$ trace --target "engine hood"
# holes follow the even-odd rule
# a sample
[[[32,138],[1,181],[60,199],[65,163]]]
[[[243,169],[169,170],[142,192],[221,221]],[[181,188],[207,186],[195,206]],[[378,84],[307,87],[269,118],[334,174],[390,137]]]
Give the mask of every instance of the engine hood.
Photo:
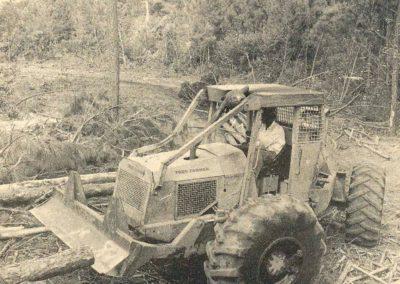
[[[243,173],[242,161],[245,160],[245,155],[241,150],[231,145],[223,143],[213,143],[209,144],[200,145],[196,153],[198,158],[191,160],[188,159],[189,155],[189,151],[184,155],[169,165],[163,182],[174,181],[178,181],[214,177],[212,176],[233,175]],[[154,182],[158,179],[161,173],[160,171],[162,163],[166,161],[179,150],[175,150],[173,151],[165,152],[142,157],[129,157],[128,160],[140,167],[142,167],[153,174]]]

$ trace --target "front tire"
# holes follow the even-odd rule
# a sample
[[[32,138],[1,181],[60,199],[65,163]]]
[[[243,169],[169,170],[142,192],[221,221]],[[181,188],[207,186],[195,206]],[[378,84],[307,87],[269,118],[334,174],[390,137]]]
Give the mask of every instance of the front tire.
[[[385,172],[381,169],[375,166],[367,164],[361,164],[353,168],[349,192],[346,214],[346,241],[362,246],[369,247],[377,245],[380,239],[380,233],[382,220],[384,199],[386,180]]]
[[[277,196],[267,195],[259,198],[232,212],[226,222],[215,226],[216,239],[207,244],[207,251],[208,259],[205,263],[206,274],[210,283],[311,283],[312,279],[319,273],[321,259],[323,252],[324,244],[323,239],[324,233],[312,209],[303,203],[288,196]]]

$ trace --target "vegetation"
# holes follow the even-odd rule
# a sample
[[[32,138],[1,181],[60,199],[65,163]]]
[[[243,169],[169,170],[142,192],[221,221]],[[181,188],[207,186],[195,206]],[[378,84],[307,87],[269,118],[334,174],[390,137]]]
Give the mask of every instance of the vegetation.
[[[311,0],[270,1],[262,0],[190,0],[164,0],[131,1],[119,0],[121,44],[123,51],[123,62],[132,67],[155,66],[165,66],[181,73],[200,73],[211,71],[224,77],[244,75],[244,80],[293,83],[308,77],[312,78],[303,82],[329,91],[333,102],[340,104],[345,98],[346,93],[360,83],[348,78],[362,77],[364,86],[366,104],[388,105],[388,86],[390,82],[390,69],[392,41],[398,1],[390,0],[355,0],[351,1]],[[111,63],[111,2],[96,0],[24,0],[5,4],[1,9],[0,39],[3,56],[10,60],[15,60],[19,57],[45,59],[71,54],[84,58],[106,59]]]

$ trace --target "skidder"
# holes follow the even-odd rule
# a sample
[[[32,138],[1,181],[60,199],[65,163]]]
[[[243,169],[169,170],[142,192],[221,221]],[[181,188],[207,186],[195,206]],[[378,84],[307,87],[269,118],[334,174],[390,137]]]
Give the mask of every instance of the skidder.
[[[131,156],[122,160],[119,166],[114,192],[104,215],[87,205],[86,197],[78,175],[72,175],[66,190],[55,189],[55,194],[49,201],[31,211],[42,223],[73,249],[84,245],[90,247],[94,255],[93,268],[101,273],[118,276],[128,276],[150,260],[178,255],[207,254],[208,259],[203,266],[210,283],[309,283],[319,271],[320,260],[325,248],[323,231],[316,218],[333,202],[348,205],[346,231],[348,241],[367,246],[375,245],[379,240],[385,184],[384,172],[370,165],[358,165],[342,173],[329,168],[321,153],[326,135],[326,123],[323,93],[273,84],[221,85],[209,86],[198,93],[174,131],[161,142],[134,150]],[[159,150],[187,129],[186,123],[203,96],[209,103],[209,119],[205,128],[175,151],[164,152]]]

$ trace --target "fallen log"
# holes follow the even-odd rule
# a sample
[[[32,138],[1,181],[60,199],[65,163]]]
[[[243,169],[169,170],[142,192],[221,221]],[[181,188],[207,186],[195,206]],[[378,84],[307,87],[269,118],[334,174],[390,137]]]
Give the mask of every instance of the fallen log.
[[[63,185],[68,181],[69,176],[63,176],[65,177],[53,178],[51,179],[33,180],[24,181],[16,183],[8,184],[1,184],[0,189],[7,188],[11,186],[18,187],[22,186],[26,188],[39,187],[48,185],[48,186],[52,185],[56,186],[59,185]],[[82,184],[101,183],[105,183],[114,182],[116,177],[116,172],[108,172],[106,173],[84,174],[81,177]]]
[[[13,187],[5,188],[0,189],[0,206],[13,206],[24,205],[29,203],[37,199],[46,194],[50,191],[52,186],[45,186],[41,187],[33,188]]]
[[[25,205],[34,201],[47,194],[55,188],[63,189],[65,187],[68,177],[60,177],[62,178],[40,180],[20,182],[21,183],[6,184],[0,185],[0,206],[6,206]],[[81,175],[81,179],[86,197],[91,197],[105,195],[110,195],[113,191],[116,174],[114,171],[109,173],[101,173],[97,174]]]
[[[7,265],[0,268],[0,283],[20,283],[26,281],[38,281],[47,279],[59,275],[69,273],[75,270],[89,266],[94,263],[94,256],[92,251],[87,247],[82,247],[82,248],[66,250],[48,257],[24,261]]]
[[[0,233],[0,240],[6,240],[14,238],[19,238],[24,237],[30,235],[37,234],[50,231],[48,228],[44,227],[36,227],[34,228],[24,228],[17,230],[1,230]]]
[[[112,195],[114,190],[115,183],[113,182],[109,183],[95,184],[89,184],[83,185],[83,187],[85,195],[87,198],[92,197],[110,195]]]
[[[5,232],[14,231],[20,230],[26,228],[23,226],[1,226],[0,224],[0,234]]]

